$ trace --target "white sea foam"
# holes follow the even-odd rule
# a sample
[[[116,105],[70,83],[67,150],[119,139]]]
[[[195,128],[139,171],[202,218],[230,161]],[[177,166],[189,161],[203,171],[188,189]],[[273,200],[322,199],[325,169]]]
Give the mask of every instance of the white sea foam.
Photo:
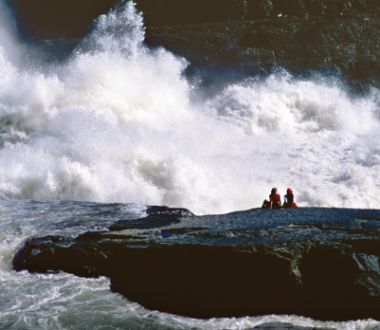
[[[25,50],[23,45],[18,41],[17,34],[17,30],[15,22],[12,18],[10,11],[4,2],[0,2],[0,74],[2,74],[2,69],[4,69],[3,64],[2,66],[3,49],[6,49],[7,55],[11,58],[14,63],[21,65],[22,58]],[[1,79],[0,81],[0,87],[1,85]],[[3,78],[2,75],[0,77]]]
[[[93,32],[65,63],[30,70],[11,60],[16,47],[0,40],[0,197],[24,199],[69,199],[105,202],[131,202],[188,207],[196,212],[222,212],[259,206],[273,185],[283,191],[290,185],[295,191],[298,202],[303,206],[380,207],[379,90],[360,98],[351,97],[337,81],[300,80],[283,73],[259,80],[253,79],[233,84],[204,101],[196,98],[196,90],[183,75],[187,62],[162,49],[150,50],[143,45],[144,31],[142,19],[131,3],[99,18]],[[8,40],[13,40],[8,28]]]
[[[99,19],[95,30],[66,62],[54,66],[44,65],[34,68],[26,60],[29,51],[17,41],[14,25],[0,5],[0,197],[22,199],[71,199],[107,202],[117,201],[185,206],[196,212],[220,212],[257,206],[275,184],[283,191],[288,185],[293,186],[300,205],[380,207],[379,91],[375,90],[365,97],[353,98],[337,82],[316,80],[296,80],[286,74],[276,74],[264,80],[248,80],[233,84],[205,100],[197,96],[197,86],[192,86],[183,75],[187,62],[162,49],[150,50],[143,46],[144,29],[141,15],[136,12],[131,3]],[[31,235],[74,234],[107,225],[112,220],[126,218],[129,211],[136,217],[143,211],[139,208],[102,205],[100,215],[90,205],[71,203],[66,204],[0,200],[0,329],[72,329],[85,328],[144,329],[148,328],[201,329],[249,329],[261,324],[277,322],[317,328],[362,329],[379,327],[379,323],[371,320],[339,323],[317,321],[301,317],[272,315],[256,317],[198,320],[149,311],[109,291],[109,281],[105,279],[83,279],[67,274],[42,275],[12,272],[12,259],[20,243]]]

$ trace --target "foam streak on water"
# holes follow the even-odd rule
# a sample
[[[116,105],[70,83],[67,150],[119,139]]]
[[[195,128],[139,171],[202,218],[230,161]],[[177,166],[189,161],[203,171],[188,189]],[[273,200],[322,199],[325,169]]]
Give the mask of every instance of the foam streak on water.
[[[346,322],[323,322],[292,315],[269,315],[265,316],[200,320],[183,317],[147,310],[136,304],[109,290],[109,280],[105,278],[85,279],[64,273],[54,274],[30,274],[25,271],[17,273],[11,270],[11,261],[17,247],[28,237],[35,235],[57,234],[66,235],[75,235],[88,230],[97,230],[105,228],[115,220],[141,217],[144,213],[144,207],[136,205],[87,203],[83,202],[62,202],[56,201],[40,202],[26,201],[0,201],[0,330],[37,329],[137,329],[203,329],[207,330],[230,329],[249,329],[262,325],[290,328],[287,325],[317,329],[374,329],[380,326],[379,322],[372,320],[361,320]]]
[[[130,3],[98,19],[92,32],[66,61],[53,65],[49,64],[30,65],[29,50],[17,41],[12,24],[1,9],[0,23],[0,198],[5,199],[0,204],[0,329],[125,329],[162,328],[245,329],[259,324],[278,321],[318,327],[329,326],[350,329],[361,329],[378,323],[371,321],[358,321],[338,324],[324,323],[292,316],[275,316],[235,319],[195,320],[148,311],[108,291],[109,282],[105,279],[84,280],[67,274],[45,275],[15,274],[11,269],[11,259],[20,243],[31,235],[72,234],[91,229],[103,228],[112,221],[139,215],[133,206],[90,204],[85,202],[114,202],[184,206],[198,213],[221,212],[258,206],[273,185],[283,191],[288,186],[293,186],[300,206],[380,207],[380,129],[379,91],[375,90],[364,96],[354,98],[347,93],[338,81],[327,79],[300,80],[283,73],[274,74],[266,79],[250,79],[235,83],[206,98],[183,76],[188,62],[163,49],[150,50],[143,45],[144,29],[142,17]],[[83,203],[60,202],[56,200],[77,200]],[[51,200],[42,204],[27,200]]]
[[[361,98],[352,98],[335,80],[297,80],[285,74],[275,74],[263,80],[248,80],[228,86],[205,101],[194,102],[194,87],[182,76],[187,62],[162,49],[150,50],[143,46],[144,30],[141,15],[135,12],[133,5],[127,5],[99,18],[93,32],[66,62],[52,67],[27,68],[17,65],[8,49],[17,48],[4,45],[0,48],[0,144],[0,196],[6,198],[57,199],[86,200],[102,202],[131,202],[185,206],[197,212],[221,212],[259,205],[270,186],[294,186],[301,205],[328,206],[380,207],[380,166],[378,89]]]
[[[273,315],[257,317],[233,318],[224,318],[205,320],[199,320],[146,310],[137,304],[109,291],[109,280],[105,278],[93,279],[84,279],[68,274],[30,274],[24,271],[19,273],[11,271],[11,260],[19,244],[28,237],[35,235],[59,234],[64,235],[74,235],[89,230],[98,230],[106,227],[115,220],[139,217],[144,214],[144,208],[136,205],[87,203],[81,202],[38,202],[37,201],[0,201],[0,329],[140,329],[249,329],[258,325],[272,323],[319,328],[348,329],[369,329],[373,326],[379,326],[378,322],[369,320],[346,322],[321,322],[302,317]]]

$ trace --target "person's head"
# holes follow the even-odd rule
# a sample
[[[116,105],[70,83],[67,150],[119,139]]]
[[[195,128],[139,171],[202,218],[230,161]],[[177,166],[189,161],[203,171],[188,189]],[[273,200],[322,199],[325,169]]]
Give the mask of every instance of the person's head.
[[[293,193],[292,189],[290,188],[287,189],[287,194],[290,195],[294,194]]]
[[[273,195],[277,193],[277,188],[272,188],[271,191],[271,195]]]

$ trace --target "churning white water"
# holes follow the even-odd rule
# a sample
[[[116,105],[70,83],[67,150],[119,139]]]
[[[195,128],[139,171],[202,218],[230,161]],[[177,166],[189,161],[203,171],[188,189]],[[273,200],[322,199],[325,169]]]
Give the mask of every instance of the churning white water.
[[[188,62],[163,49],[150,50],[144,46],[144,29],[142,17],[130,3],[98,19],[94,30],[66,61],[53,65],[29,59],[31,50],[17,42],[14,26],[2,7],[0,12],[0,329],[246,329],[268,322],[288,322],[294,325],[346,329],[361,329],[379,326],[375,321],[357,321],[342,323],[320,322],[293,316],[272,316],[231,319],[194,320],[146,310],[109,291],[108,279],[83,279],[67,274],[46,275],[12,272],[11,260],[17,248],[28,236],[54,234],[76,234],[83,231],[104,228],[112,221],[138,216],[142,211],[134,205],[59,202],[55,200],[68,200],[184,206],[198,213],[221,212],[258,206],[273,185],[283,190],[290,185],[295,191],[299,204],[306,206],[380,207],[380,110],[380,94],[377,89],[362,97],[351,97],[338,82],[330,79],[300,80],[283,73],[275,74],[265,79],[252,78],[233,84],[206,98],[183,76]],[[34,202],[29,200],[50,200],[50,202]]]
[[[314,329],[377,329],[379,322],[372,320],[360,320],[345,322],[322,322],[292,315],[273,315],[237,318],[218,318],[206,320],[193,319],[148,310],[109,290],[109,280],[105,278],[85,279],[66,273],[52,274],[31,274],[25,271],[17,272],[11,271],[12,258],[19,245],[28,237],[36,235],[42,236],[50,234],[75,235],[85,231],[105,228],[116,220],[140,217],[145,210],[135,205],[48,201],[42,202],[24,200],[20,201],[10,201],[0,200],[0,330],[26,330],[47,329],[52,330],[103,329],[131,329],[135,330],[158,329],[168,330],[173,329],[201,329],[208,330],[231,329],[251,329],[256,326],[275,324],[280,328],[287,325],[310,327]],[[260,299],[258,296],[251,299]]]
[[[265,79],[249,79],[229,86],[205,100],[196,97],[196,88],[187,81],[183,73],[187,65],[186,60],[175,56],[164,49],[149,50],[143,45],[144,29],[142,16],[129,4],[99,18],[93,31],[67,61],[53,66],[25,67],[12,60],[17,46],[7,29],[7,43],[0,45],[0,144],[0,196],[6,198],[46,200],[50,199],[161,204],[187,207],[196,212],[221,212],[258,206],[273,185],[283,190],[291,185],[301,206],[380,207],[380,131],[379,90],[362,97],[351,97],[336,80],[300,80],[283,73],[275,74]]]

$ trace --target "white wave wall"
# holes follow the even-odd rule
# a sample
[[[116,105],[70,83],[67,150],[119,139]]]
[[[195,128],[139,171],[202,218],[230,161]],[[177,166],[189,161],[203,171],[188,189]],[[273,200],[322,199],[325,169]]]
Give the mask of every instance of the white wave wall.
[[[295,190],[297,200],[301,206],[322,206],[380,208],[380,94],[378,89],[360,98],[350,96],[338,82],[332,79],[298,80],[284,73],[275,74],[263,80],[253,78],[229,86],[207,99],[196,96],[198,90],[183,75],[188,62],[163,49],[151,50],[143,46],[144,34],[143,18],[131,2],[97,19],[94,30],[68,60],[61,64],[26,66],[15,60],[28,53],[15,40],[12,29],[0,22],[0,33],[8,36],[0,39],[0,198],[49,200],[53,199],[160,204],[186,207],[198,213],[221,212],[260,206],[272,187],[277,186],[282,193],[289,185]]]

